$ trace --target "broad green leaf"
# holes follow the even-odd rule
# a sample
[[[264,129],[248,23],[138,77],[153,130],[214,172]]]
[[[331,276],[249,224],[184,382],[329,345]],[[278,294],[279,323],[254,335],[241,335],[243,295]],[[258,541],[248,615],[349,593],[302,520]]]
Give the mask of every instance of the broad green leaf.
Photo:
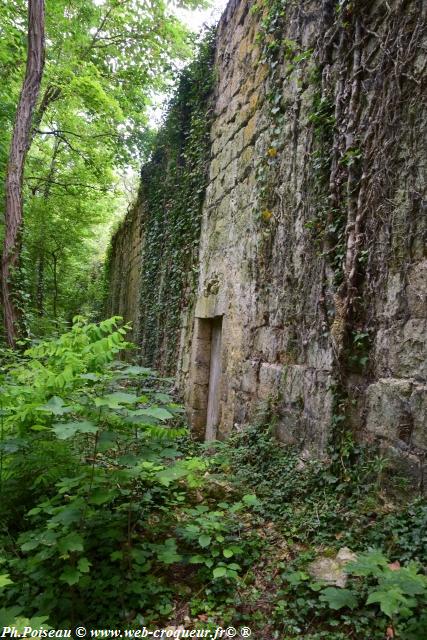
[[[21,550],[25,552],[30,551],[42,545],[49,547],[53,547],[57,544],[58,536],[53,530],[48,530],[42,532],[35,535],[31,535],[30,539],[22,544],[21,545]]]
[[[80,377],[81,379],[93,381],[98,381],[102,376],[99,374],[91,373],[87,373],[85,374],[81,374]]]
[[[88,573],[90,569],[90,567],[92,563],[86,558],[80,558],[77,564],[78,570],[82,573]]]
[[[13,584],[13,581],[10,579],[9,574],[4,574],[0,575],[0,589],[11,584]]]
[[[209,546],[210,545],[212,540],[211,536],[204,534],[202,534],[198,539],[200,546],[204,548]]]
[[[131,394],[122,392],[115,392],[95,399],[95,406],[99,407],[106,406],[112,409],[116,409],[121,408],[122,405],[131,404],[135,404],[139,398],[135,394]]]
[[[172,465],[161,471],[156,474],[158,479],[164,484],[169,484],[172,482],[185,477],[189,475],[189,470],[183,465],[179,463]]]
[[[98,451],[100,452],[107,451],[113,448],[117,443],[117,437],[118,439],[117,433],[110,431],[101,431],[98,441]]]
[[[320,596],[320,600],[327,602],[330,608],[336,610],[346,607],[353,609],[358,606],[358,601],[354,594],[348,589],[331,587],[326,587]]]
[[[63,415],[69,413],[73,410],[72,407],[66,406],[64,405],[64,401],[59,396],[53,396],[47,403],[39,407],[40,410],[46,411],[55,415]]]
[[[223,554],[225,558],[231,558],[234,554],[233,550],[229,548],[225,548],[224,550],[223,548]]]
[[[227,574],[227,568],[225,567],[219,566],[221,567],[216,567],[213,571],[213,576],[215,579],[223,577]]]
[[[291,585],[296,586],[302,582],[309,580],[310,576],[306,573],[301,571],[294,571],[296,572],[286,573],[282,575],[282,578],[291,584]]]
[[[62,572],[60,576],[60,580],[66,583],[70,586],[77,584],[80,580],[81,574],[77,568],[69,566],[70,567],[65,568],[63,572]]]
[[[137,409],[134,413],[134,415],[145,416],[157,419],[158,420],[165,421],[170,419],[174,417],[173,414],[164,408],[160,407],[152,407],[148,408]]]
[[[15,626],[18,615],[23,612],[21,607],[10,607],[6,608],[0,608],[0,629],[4,629],[4,627],[9,626]]]
[[[168,403],[172,402],[172,397],[168,394],[167,394],[160,392],[156,392],[154,396],[156,401],[160,403]]]
[[[45,623],[48,618],[47,616],[37,616],[30,618],[25,617],[20,615],[15,618],[11,620],[8,626],[13,626],[14,630],[16,629],[16,633],[19,634],[18,637],[24,637],[24,632],[28,633],[28,628],[49,630],[51,627]],[[1,612],[5,610],[0,610],[0,620],[1,618]]]
[[[120,371],[120,373],[124,375],[124,376],[131,375],[145,375],[147,376],[152,374],[153,372],[151,369],[135,365],[131,365]]]
[[[83,539],[81,535],[75,532],[72,532],[63,538],[58,541],[58,547],[59,551],[63,554],[67,554],[70,552],[83,551]]]
[[[409,563],[407,567],[402,567],[397,570],[390,570],[388,567],[381,579],[381,587],[397,587],[401,590],[403,594],[411,596],[420,595],[423,593],[427,593],[427,576],[423,575],[419,573],[420,567],[415,563]]]
[[[89,421],[84,421],[80,422],[57,423],[53,425],[52,430],[54,432],[58,439],[65,440],[70,438],[74,436],[78,433],[95,433],[99,430],[96,425]]]
[[[345,567],[345,571],[350,574],[357,576],[382,575],[382,569],[387,567],[388,561],[381,551],[375,550],[370,551],[359,555],[356,561],[349,562]]]
[[[201,555],[194,555],[190,557],[190,563],[193,564],[203,564],[205,561],[205,557]]]
[[[50,523],[60,523],[64,525],[68,526],[81,520],[82,513],[82,509],[75,506],[71,503],[63,507],[50,519]],[[34,512],[37,510],[31,510]],[[36,513],[33,514],[36,515]]]
[[[92,504],[99,505],[104,504],[112,501],[116,497],[117,493],[116,491],[107,489],[99,488],[95,488],[92,493],[88,501]]]
[[[382,612],[389,617],[392,618],[398,613],[402,606],[411,608],[411,604],[413,606],[417,603],[410,600],[404,596],[401,590],[397,586],[386,590],[378,590],[371,593],[370,594],[366,602],[368,604],[378,603]]]

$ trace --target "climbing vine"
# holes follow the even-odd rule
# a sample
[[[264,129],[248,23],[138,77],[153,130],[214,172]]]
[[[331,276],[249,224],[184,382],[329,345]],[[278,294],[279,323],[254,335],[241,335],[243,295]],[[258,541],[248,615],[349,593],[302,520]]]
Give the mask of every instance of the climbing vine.
[[[335,447],[346,441],[351,422],[350,415],[361,398],[361,379],[369,380],[373,372],[372,348],[377,320],[374,305],[366,309],[365,296],[376,296],[384,285],[394,256],[402,255],[404,228],[408,234],[407,246],[417,247],[414,233],[396,197],[396,177],[402,164],[398,143],[417,118],[416,102],[421,100],[423,66],[416,55],[424,28],[417,16],[420,5],[416,2],[410,10],[405,2],[378,6],[373,15],[368,2],[323,2],[317,13],[319,36],[308,50],[303,36],[310,13],[303,4],[290,0],[257,0],[252,9],[259,21],[260,64],[267,66],[266,94],[267,140],[257,166],[259,204],[257,212],[261,223],[260,264],[261,276],[271,284],[279,260],[283,261],[281,272],[286,273],[287,295],[303,313],[307,328],[293,328],[301,314],[293,312],[289,302],[284,315],[289,333],[295,334],[291,361],[305,361],[304,348],[315,330],[317,344],[333,352],[334,381],[330,389],[333,399],[332,439]],[[315,308],[303,308],[310,296],[310,286],[302,282],[291,255],[298,244],[304,244],[308,261],[318,269],[306,274],[314,288],[321,282]],[[419,208],[419,191],[416,187],[415,159],[404,162],[415,167],[407,192],[415,208]],[[304,240],[294,234],[302,221],[305,231]],[[304,128],[305,147],[297,139]],[[288,339],[286,357],[291,356]]]
[[[270,231],[275,220],[274,208],[277,202],[277,196],[275,188],[278,182],[277,175],[280,164],[280,152],[283,148],[283,134],[285,119],[283,100],[283,78],[281,61],[284,56],[292,56],[293,51],[290,41],[284,41],[282,37],[284,30],[286,1],[278,0],[267,0],[254,5],[253,11],[262,14],[260,29],[258,36],[258,41],[261,46],[261,53],[259,64],[268,66],[268,86],[266,96],[268,106],[269,128],[270,143],[257,167],[257,181],[260,200],[258,214],[266,228],[265,235],[270,235],[267,230],[268,226]]]
[[[150,160],[142,169],[140,190],[137,205],[141,218],[142,240],[142,255],[140,297],[140,325],[138,329],[138,340],[142,345],[143,360],[150,364],[161,365],[163,371],[175,371],[182,311],[192,305],[194,291],[197,280],[197,264],[203,197],[207,181],[211,115],[210,99],[214,77],[213,55],[214,51],[214,30],[209,30],[200,45],[197,58],[182,73],[177,91],[171,102],[163,126],[154,141]]]
[[[314,177],[310,190],[315,203],[314,214],[306,223],[324,261],[325,288],[334,294],[326,314],[335,361],[334,408],[332,435],[335,447],[346,442],[352,408],[357,405],[361,387],[357,381],[362,375],[367,381],[372,374],[373,361],[371,353],[376,322],[374,305],[366,305],[366,297],[378,295],[387,278],[388,268],[392,261],[387,248],[387,238],[393,228],[393,238],[400,238],[403,232],[395,222],[400,208],[396,201],[396,177],[402,164],[399,154],[399,140],[411,124],[402,109],[414,117],[416,100],[421,99],[421,85],[415,56],[423,28],[417,17],[417,9],[407,10],[403,1],[392,7],[385,5],[378,9],[374,17],[367,12],[369,5],[362,2],[356,4],[345,0],[324,10],[324,35],[318,42],[314,56],[317,69],[313,106],[310,118],[313,128],[313,151],[311,155],[311,172]],[[383,243],[378,243],[379,235],[383,236]]]

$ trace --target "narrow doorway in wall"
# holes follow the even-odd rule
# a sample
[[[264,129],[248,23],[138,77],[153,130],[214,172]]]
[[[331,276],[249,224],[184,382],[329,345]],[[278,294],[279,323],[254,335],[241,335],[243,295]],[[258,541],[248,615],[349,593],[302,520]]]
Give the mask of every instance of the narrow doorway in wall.
[[[205,437],[206,441],[212,441],[217,438],[217,434],[220,415],[220,393],[221,371],[221,353],[222,331],[222,316],[211,319],[211,343],[210,366],[207,413],[206,430]]]

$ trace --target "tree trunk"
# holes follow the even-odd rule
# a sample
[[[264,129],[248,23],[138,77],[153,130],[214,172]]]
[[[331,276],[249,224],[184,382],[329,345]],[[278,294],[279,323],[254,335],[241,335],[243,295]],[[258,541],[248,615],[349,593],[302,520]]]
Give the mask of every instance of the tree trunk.
[[[17,109],[7,168],[6,179],[5,233],[3,249],[1,270],[2,280],[2,293],[4,321],[7,343],[14,348],[19,329],[19,310],[18,303],[19,295],[14,282],[20,258],[22,224],[23,220],[23,210],[22,187],[25,162],[30,140],[32,118],[39,93],[43,73],[45,44],[44,37],[44,0],[29,0],[28,7],[28,47],[26,71]]]
[[[56,253],[52,252],[53,264],[53,282],[54,286],[53,297],[53,315],[56,320],[57,317],[57,310],[58,292],[58,288],[57,265],[57,257]]]
[[[40,248],[40,253],[38,259],[37,275],[36,290],[36,294],[35,298],[37,314],[41,317],[44,315],[44,281],[45,263],[44,248],[42,245]]]

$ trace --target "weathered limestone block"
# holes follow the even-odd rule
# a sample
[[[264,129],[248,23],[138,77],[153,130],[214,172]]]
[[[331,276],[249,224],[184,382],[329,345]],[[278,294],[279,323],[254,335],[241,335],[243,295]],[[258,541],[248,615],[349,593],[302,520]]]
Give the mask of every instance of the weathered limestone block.
[[[277,394],[280,383],[283,373],[283,368],[281,365],[265,363],[262,363],[260,368],[258,392],[258,398],[261,400],[267,400]]]
[[[251,395],[255,395],[257,391],[258,381],[258,375],[260,364],[258,360],[253,360],[247,361],[243,364],[241,379],[241,388],[243,392]]]
[[[415,263],[408,273],[406,292],[408,304],[408,309],[411,316],[418,318],[425,318],[427,311],[427,260]]]
[[[307,364],[311,367],[321,370],[327,370],[332,371],[334,360],[333,352],[330,346],[324,347],[320,344],[318,333],[314,333],[308,337],[308,343],[306,351],[307,355]]]
[[[282,351],[283,337],[283,331],[274,327],[266,326],[260,328],[255,332],[253,344],[253,352],[262,359],[267,361],[274,362]]]
[[[290,365],[284,367],[280,387],[280,399],[278,404],[281,418],[278,429],[280,440],[287,442],[291,442],[311,448],[322,454],[326,446],[330,428],[333,399],[330,389],[332,379],[329,372],[306,367],[305,365]]]
[[[380,375],[390,375],[394,377],[413,377],[422,380],[427,379],[427,320],[412,318],[406,322],[395,324],[388,329],[380,329],[377,334],[375,347],[377,368]]]
[[[408,434],[408,426],[411,422],[411,417],[410,400],[413,387],[411,380],[406,380],[391,378],[383,378],[368,387],[367,394],[367,413],[366,426],[368,431],[378,436],[392,440],[404,440],[408,441],[412,434],[412,430]]]
[[[136,205],[130,212],[113,239],[111,247],[111,259],[110,270],[111,274],[110,289],[110,297],[108,303],[108,314],[121,315],[126,322],[132,322],[132,328],[127,338],[138,343],[138,333],[140,310],[140,290],[142,243],[142,226],[140,213]]]
[[[411,476],[422,492],[427,488],[423,482],[427,469],[426,459],[427,445],[427,386],[417,384],[414,380],[388,379],[381,380],[369,386],[367,393],[367,430],[379,438],[382,448],[393,462],[397,469],[406,475]]]
[[[357,555],[348,548],[344,547],[340,549],[335,558],[332,558],[324,556],[319,557],[309,565],[308,570],[311,576],[322,582],[344,588],[347,583],[348,576],[345,570],[346,565],[349,563],[357,560]]]
[[[414,446],[427,452],[427,385],[419,384],[414,384],[412,394],[410,400],[410,409],[413,422],[413,431],[411,441]]]
[[[403,275],[400,271],[396,273],[389,273],[388,278],[386,292],[386,301],[381,311],[386,319],[395,319],[401,317],[403,311],[405,306],[404,293]]]

